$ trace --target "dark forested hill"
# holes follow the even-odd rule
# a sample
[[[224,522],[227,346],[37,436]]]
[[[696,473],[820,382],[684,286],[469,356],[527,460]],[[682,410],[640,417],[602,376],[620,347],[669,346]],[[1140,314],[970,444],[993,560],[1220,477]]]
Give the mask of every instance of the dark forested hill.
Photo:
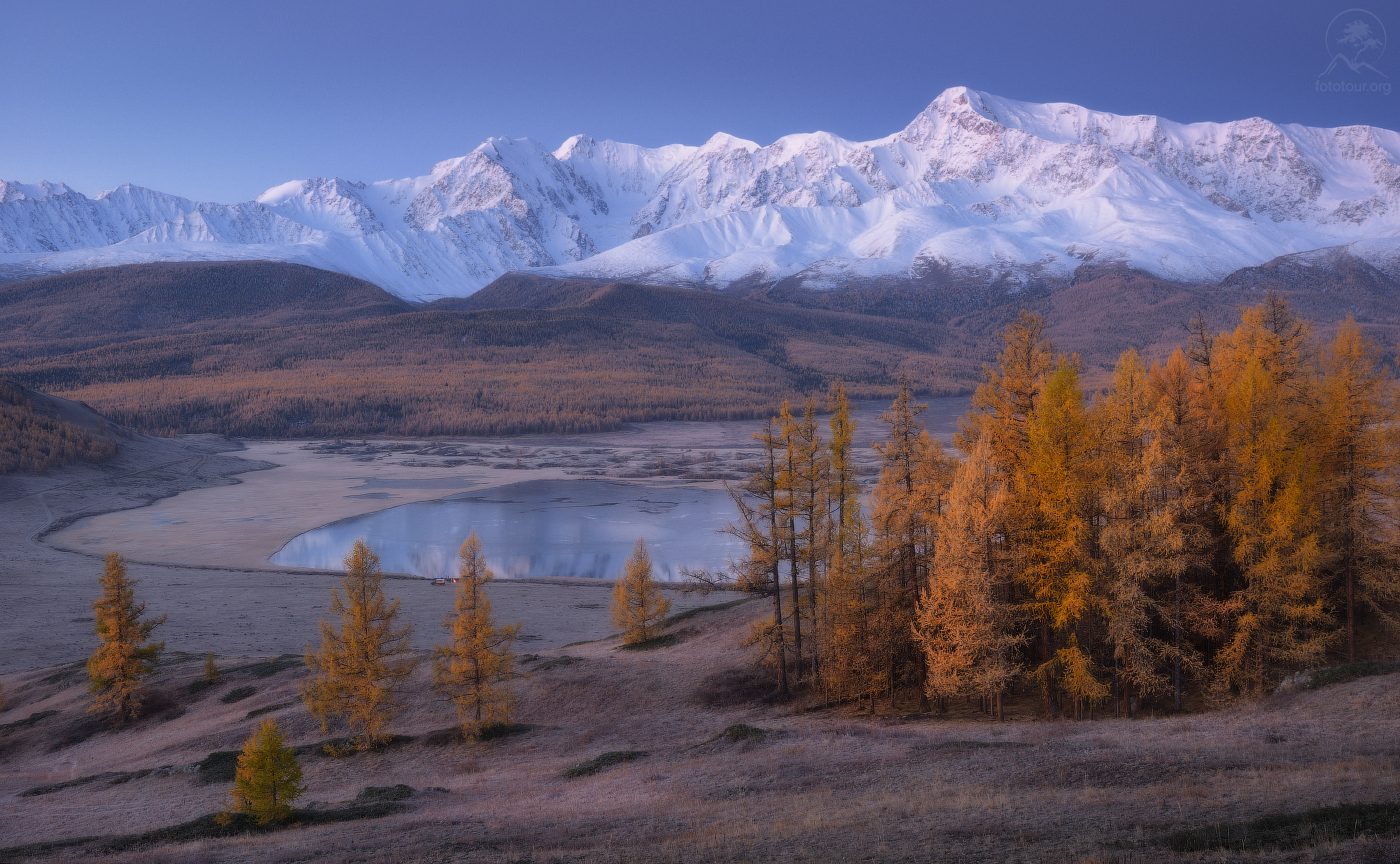
[[[380,317],[410,310],[412,306],[369,282],[300,265],[275,262],[241,262],[140,264],[89,270],[0,285],[0,335],[12,351],[27,343],[44,352],[58,347],[83,348],[148,335],[209,330],[246,329]]]
[[[21,471],[39,472],[80,461],[103,462],[115,455],[117,450],[116,436],[121,433],[86,406],[28,390],[12,381],[0,379],[0,474]]]
[[[776,283],[719,291],[508,275],[470,297],[414,307],[367,283],[301,266],[258,262],[134,266],[0,285],[0,372],[30,386],[89,404],[118,423],[149,431],[206,431],[248,436],[509,434],[606,430],[632,420],[760,417],[787,400],[821,395],[840,377],[856,398],[885,398],[907,374],[920,394],[968,393],[998,349],[998,332],[1023,308],[1042,314],[1057,350],[1080,354],[1087,385],[1103,384],[1121,350],[1134,346],[1151,361],[1181,342],[1183,324],[1202,311],[1214,331],[1235,326],[1240,306],[1256,303],[1265,289],[1279,289],[1324,332],[1350,313],[1383,345],[1400,337],[1400,297],[1368,270],[1338,267],[1331,282],[1315,265],[1280,261],[1215,286],[1180,285],[1119,268],[1082,268],[1071,281],[1017,286],[951,284],[932,273],[926,282],[822,293]]]
[[[263,269],[228,263],[205,271],[219,282],[174,285],[167,273],[113,272],[89,289],[113,310],[100,316],[84,306],[78,284],[39,280],[0,287],[17,301],[0,305],[0,316],[11,314],[0,339],[1,370],[30,386],[88,403],[116,422],[151,431],[209,431],[248,436],[388,434],[405,435],[498,434],[602,430],[639,420],[750,417],[777,410],[783,399],[823,393],[836,377],[844,378],[857,398],[891,395],[905,373],[926,393],[963,393],[976,378],[983,358],[979,347],[950,344],[942,326],[731,297],[715,292],[627,284],[564,286],[549,303],[521,296],[502,308],[451,309],[446,302],[416,309],[375,294],[374,287],[315,271],[281,273],[296,290],[272,291]],[[238,293],[278,302],[267,312]],[[19,323],[21,314],[33,316],[37,326]],[[151,326],[159,315],[169,326]]]

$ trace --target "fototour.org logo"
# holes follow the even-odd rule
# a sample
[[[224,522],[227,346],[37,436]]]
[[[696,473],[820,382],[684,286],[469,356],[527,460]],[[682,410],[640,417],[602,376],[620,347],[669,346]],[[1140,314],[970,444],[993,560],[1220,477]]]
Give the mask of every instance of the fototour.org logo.
[[[1388,76],[1376,66],[1385,51],[1387,39],[1384,23],[1369,10],[1354,8],[1338,14],[1327,27],[1324,38],[1329,60],[1328,65],[1318,77],[1316,84],[1317,90],[1324,92],[1367,92],[1390,95],[1391,86]]]

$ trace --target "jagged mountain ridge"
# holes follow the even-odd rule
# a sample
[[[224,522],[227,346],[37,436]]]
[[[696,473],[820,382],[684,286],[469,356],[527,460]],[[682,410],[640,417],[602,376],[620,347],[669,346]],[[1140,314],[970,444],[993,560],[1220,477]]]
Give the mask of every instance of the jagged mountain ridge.
[[[904,278],[937,268],[971,281],[1017,285],[1042,277],[1063,278],[1085,263],[1121,265],[1180,282],[1213,282],[1281,256],[1326,249],[1358,258],[1394,277],[1400,267],[1400,134],[1366,126],[1319,129],[1252,119],[1226,123],[1179,124],[1153,116],[1122,117],[1063,103],[1025,104],[957,87],[941,94],[902,131],[874,142],[851,142],[823,132],[787,136],[765,147],[720,133],[701,146],[644,147],[575,136],[553,151],[530,139],[490,139],[466,156],[443,161],[422,177],[373,183],[317,178],[274,186],[254,201],[231,205],[203,203],[127,185],[89,199],[61,184],[0,182],[0,264],[13,277],[147,261],[273,259],[307,264],[368,280],[410,300],[467,295],[507,272],[723,287],[743,280],[792,282],[816,289]]]

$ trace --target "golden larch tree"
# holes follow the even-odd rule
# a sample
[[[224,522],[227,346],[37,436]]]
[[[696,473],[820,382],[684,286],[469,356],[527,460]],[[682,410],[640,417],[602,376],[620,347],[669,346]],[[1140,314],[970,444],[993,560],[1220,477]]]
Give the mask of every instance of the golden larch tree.
[[[1157,661],[1163,646],[1151,633],[1154,614],[1153,591],[1159,573],[1153,533],[1156,490],[1148,460],[1150,441],[1147,425],[1151,402],[1146,372],[1136,351],[1130,348],[1119,357],[1110,394],[1094,406],[1090,421],[1097,424],[1102,451],[1100,483],[1104,525],[1100,538],[1105,560],[1105,585],[1108,640],[1113,646],[1126,716],[1132,717],[1134,689],[1139,695],[1157,692],[1165,686]]]
[[[1227,425],[1227,458],[1231,487],[1225,517],[1242,583],[1223,606],[1231,629],[1215,657],[1217,697],[1240,693],[1259,694],[1273,685],[1284,667],[1304,667],[1319,661],[1334,632],[1326,609],[1322,575],[1327,556],[1321,530],[1319,461],[1314,431],[1320,421],[1316,412],[1315,377],[1309,373],[1311,348],[1306,323],[1295,318],[1284,301],[1271,293],[1262,305],[1245,310],[1240,326],[1221,345],[1229,380],[1224,402]]]
[[[792,612],[789,618],[793,641],[795,683],[800,687],[803,678],[804,654],[802,635],[803,616],[800,599],[800,561],[803,556],[803,539],[800,524],[801,499],[803,488],[800,478],[803,449],[799,424],[792,415],[789,402],[784,399],[777,422],[783,446],[776,486],[779,497],[781,542],[788,565]]]
[[[859,487],[855,479],[856,471],[851,454],[856,424],[850,413],[850,407],[843,382],[837,379],[828,401],[830,436],[828,447],[829,483],[825,498],[831,510],[829,521],[834,530],[831,558],[839,558],[855,543],[865,539],[854,527],[860,518]]]
[[[1022,500],[1034,502],[1018,548],[1022,581],[1029,601],[1027,606],[1041,621],[1042,664],[1040,671],[1047,714],[1056,684],[1073,698],[1076,717],[1110,693],[1099,677],[1092,654],[1092,638],[1087,629],[1096,613],[1101,611],[1100,564],[1092,555],[1096,516],[1095,484],[1095,446],[1074,359],[1062,357],[1057,369],[1046,384],[1031,418]]]
[[[660,585],[654,578],[652,564],[644,538],[639,537],[615,585],[611,609],[613,625],[622,629],[624,645],[636,645],[655,638],[662,622],[670,611],[671,601],[662,596]]]
[[[339,718],[352,729],[362,750],[388,738],[387,726],[399,709],[399,689],[414,670],[419,659],[411,655],[412,625],[398,626],[400,601],[388,602],[384,595],[379,559],[364,540],[357,540],[345,560],[346,571],[341,590],[333,589],[330,611],[341,618],[339,629],[323,619],[320,624],[322,643],[318,651],[307,650],[306,664],[313,673],[301,692],[309,711],[321,721],[323,731],[327,730],[331,718]]]
[[[920,590],[926,581],[934,553],[937,517],[945,499],[952,463],[916,418],[928,407],[913,401],[911,383],[904,377],[897,398],[880,418],[889,425],[890,440],[874,445],[882,458],[882,470],[873,496],[870,519],[872,534],[872,569],[876,578],[877,593],[872,629],[887,672],[887,688],[892,696],[902,680],[908,679],[917,689],[921,703],[926,700],[924,654],[915,646],[912,627]]]
[[[306,789],[302,769],[291,746],[287,746],[273,718],[265,718],[257,730],[245,743],[238,759],[233,789],[230,793],[230,812],[245,814],[255,819],[258,825],[284,821],[292,815],[292,804]],[[221,821],[231,821],[226,817]]]
[[[805,403],[803,418],[789,438],[789,447],[799,451],[798,470],[795,477],[794,508],[801,519],[803,552],[802,559],[806,570],[807,614],[811,623],[809,639],[813,681],[820,682],[821,641],[826,636],[820,625],[820,609],[835,536],[827,494],[830,490],[830,458],[819,436],[815,400],[809,399]]]
[[[974,441],[981,438],[988,440],[995,463],[1012,472],[1027,456],[1029,445],[1029,426],[1046,379],[1055,369],[1053,345],[1044,337],[1045,320],[1023,309],[1017,318],[1001,334],[1003,346],[996,366],[984,368],[985,381],[977,388],[954,444],[964,452],[970,452]]]
[[[979,695],[990,714],[1002,718],[1002,695],[1021,671],[1014,652],[1025,640],[1016,630],[1016,610],[1011,600],[1012,584],[1005,564],[1002,522],[1007,496],[993,463],[990,442],[982,438],[955,471],[947,506],[940,517],[933,568],[921,593],[913,628],[924,652],[927,669],[926,691],[942,703],[950,697]]]
[[[1368,608],[1392,628],[1397,624],[1395,613],[1400,601],[1400,558],[1397,554],[1397,504],[1400,494],[1394,471],[1400,460],[1400,446],[1395,385],[1382,366],[1375,346],[1349,316],[1324,354],[1321,388],[1321,442],[1328,531],[1341,604],[1345,611],[1346,644],[1349,663],[1357,660],[1356,624],[1358,603]]]
[[[801,420],[792,416],[789,406],[785,401],[779,419],[785,449],[778,484],[783,510],[783,535],[789,563],[795,678],[800,684],[804,674],[804,660],[810,654],[814,678],[819,667],[819,650],[817,642],[819,587],[828,554],[828,506],[826,502],[828,459],[817,430],[815,402],[808,399]],[[807,600],[804,610],[801,586],[805,581]],[[804,620],[808,630],[805,649],[803,629]]]
[[[1101,448],[1099,487],[1103,526],[1099,542],[1103,560],[1107,640],[1112,647],[1124,716],[1133,716],[1135,698],[1162,694],[1172,688],[1179,708],[1182,664],[1190,671],[1199,668],[1198,655],[1183,641],[1182,580],[1189,573],[1204,566],[1208,539],[1196,519],[1210,506],[1186,437],[1194,432],[1190,369],[1181,350],[1174,353],[1165,368],[1145,369],[1136,351],[1128,348],[1119,359],[1112,389],[1091,413]],[[1163,618],[1173,623],[1166,634],[1157,624]]]
[[[1176,349],[1164,364],[1156,365],[1148,373],[1148,448],[1143,469],[1148,476],[1149,525],[1145,525],[1145,540],[1140,549],[1148,555],[1155,574],[1163,580],[1155,612],[1170,625],[1170,646],[1166,654],[1172,666],[1172,705],[1182,711],[1182,674],[1201,674],[1204,659],[1188,637],[1210,630],[1216,604],[1201,587],[1200,578],[1212,576],[1212,552],[1218,547],[1211,530],[1218,521],[1217,494],[1217,413],[1184,351]]]
[[[829,699],[839,702],[868,699],[873,712],[875,695],[884,691],[888,679],[887,672],[879,662],[880,653],[873,627],[876,592],[874,578],[869,569],[864,540],[863,519],[858,511],[847,516],[847,549],[832,560],[825,583],[820,610],[824,638],[821,644],[822,687]]]
[[[473,529],[459,551],[459,581],[454,608],[442,625],[449,630],[449,643],[435,647],[433,658],[433,686],[450,698],[456,707],[464,735],[478,736],[489,726],[509,723],[514,700],[509,682],[516,676],[511,648],[519,632],[520,624],[496,627],[485,588],[495,575],[487,568],[477,534]]]
[[[103,575],[99,578],[103,595],[94,602],[95,629],[101,643],[87,663],[89,690],[96,696],[92,711],[111,710],[117,722],[138,716],[142,700],[143,679],[155,669],[165,644],[148,641],[152,632],[166,620],[165,616],[144,620],[145,603],[136,603],[134,592],[136,581],[128,576],[125,563],[120,554],[111,552],[106,558]]]
[[[1142,468],[1147,498],[1139,503],[1147,515],[1134,550],[1146,559],[1139,562],[1156,582],[1155,607],[1159,619],[1171,625],[1163,654],[1169,662],[1174,709],[1182,710],[1183,675],[1203,672],[1202,655],[1188,638],[1213,629],[1216,604],[1201,587],[1199,579],[1212,575],[1212,552],[1216,547],[1211,528],[1219,517],[1215,505],[1217,462],[1215,456],[1215,416],[1182,349],[1175,350],[1164,365],[1154,365],[1148,375],[1148,414],[1145,425],[1148,441]]]
[[[784,445],[774,420],[770,419],[754,437],[763,449],[758,469],[741,487],[726,486],[738,516],[737,520],[727,525],[725,531],[743,542],[747,549],[746,556],[735,564],[737,586],[741,591],[773,597],[773,613],[770,620],[755,623],[745,642],[745,646],[759,646],[762,661],[773,660],[777,673],[779,694],[785,696],[789,693],[786,658],[789,627],[784,615],[780,578],[780,565],[785,548],[782,522],[783,496],[779,486],[781,450]]]
[[[865,522],[859,500],[859,491],[851,450],[856,426],[842,382],[836,381],[828,405],[831,412],[826,501],[830,510],[826,576],[820,595],[819,614],[823,636],[820,649],[823,688],[828,698],[839,702],[867,698],[873,699],[886,680],[876,665],[874,637],[871,629],[876,592],[867,559]]]

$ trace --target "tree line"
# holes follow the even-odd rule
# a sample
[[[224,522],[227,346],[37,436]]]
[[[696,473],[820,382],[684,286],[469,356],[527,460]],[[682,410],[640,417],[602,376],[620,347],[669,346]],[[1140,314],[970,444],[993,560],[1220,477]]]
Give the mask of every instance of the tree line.
[[[763,465],[743,487],[730,490],[740,515],[730,529],[749,550],[734,572],[740,587],[771,597],[772,612],[749,637],[776,674],[779,692],[807,686],[836,701],[869,701],[911,692],[927,709],[966,697],[998,717],[1008,692],[1038,693],[1041,714],[1081,717],[1104,705],[1129,716],[1146,700],[1181,710],[1184,690],[1218,702],[1265,693],[1290,672],[1322,664],[1330,652],[1355,662],[1362,618],[1393,629],[1399,597],[1396,383],[1375,346],[1350,319],[1323,345],[1281,297],[1269,294],[1230,332],[1212,333],[1201,315],[1190,321],[1188,341],[1161,363],[1146,364],[1131,348],[1119,358],[1110,387],[1086,394],[1076,357],[1056,353],[1038,316],[1025,312],[1003,332],[999,362],[989,367],[953,442],[962,457],[954,458],[922,428],[908,379],[883,419],[889,425],[878,483],[862,507],[851,461],[852,420],[840,383],[830,395],[828,433],[821,437],[812,399],[799,416],[787,406],[757,434]]]

